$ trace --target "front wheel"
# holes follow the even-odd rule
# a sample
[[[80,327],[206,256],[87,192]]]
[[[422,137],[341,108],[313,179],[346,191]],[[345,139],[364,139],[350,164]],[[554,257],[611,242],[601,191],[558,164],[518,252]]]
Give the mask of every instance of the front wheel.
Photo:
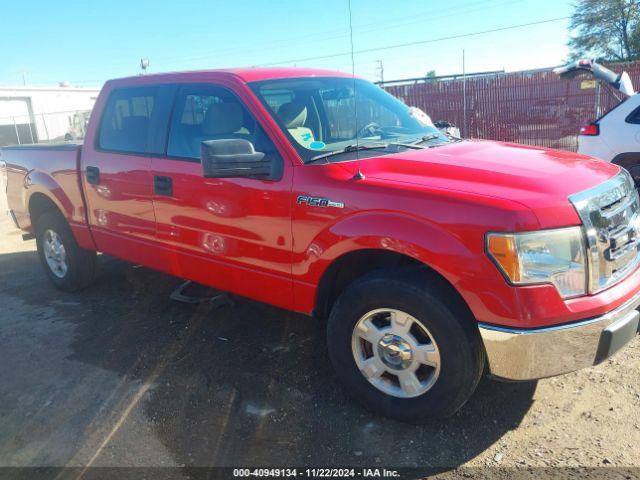
[[[401,421],[420,422],[433,417],[447,417],[456,412],[471,396],[483,372],[485,358],[479,334],[473,319],[454,294],[445,287],[441,279],[416,276],[374,273],[356,281],[340,296],[331,312],[327,328],[328,351],[338,377],[351,393],[370,409]]]
[[[55,286],[64,291],[75,291],[87,286],[93,281],[95,273],[96,256],[95,252],[82,249],[77,243],[66,220],[58,212],[47,212],[38,217],[35,227],[38,255],[45,271]]]

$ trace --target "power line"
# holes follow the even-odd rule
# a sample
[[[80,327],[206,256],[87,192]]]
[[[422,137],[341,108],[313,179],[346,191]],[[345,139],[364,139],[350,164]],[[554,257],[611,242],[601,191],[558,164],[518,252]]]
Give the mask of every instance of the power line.
[[[533,22],[513,25],[486,30],[467,33],[418,41],[409,42],[381,47],[377,47],[359,50],[352,52],[355,54],[367,53],[399,48],[416,45],[419,45],[469,37],[498,32],[555,22],[568,19],[571,17],[565,16]],[[272,66],[283,65],[301,62],[349,56],[350,56],[352,51],[344,52],[294,59],[263,64],[257,66]],[[74,81],[77,83],[87,83],[104,82],[104,79],[99,80],[95,79],[93,80]]]
[[[289,45],[295,42],[296,45],[317,43],[316,37],[325,38],[329,36],[335,39],[349,36],[348,30],[341,28],[311,33],[300,36],[286,38],[270,42],[262,42],[257,49],[255,45],[247,46],[237,46],[220,49],[214,52],[199,54],[192,56],[168,57],[153,57],[156,62],[172,64],[180,64],[216,58],[232,57],[249,50],[253,53],[272,50],[282,45]],[[375,32],[384,31],[417,23],[424,22],[424,17],[428,17],[428,20],[437,20],[460,15],[462,11],[466,14],[490,9],[520,2],[524,0],[509,0],[496,3],[492,5],[487,5],[485,0],[478,0],[466,5],[457,5],[434,12],[431,10],[411,15],[410,20],[405,16],[371,22],[353,26],[354,30],[361,34]],[[118,62],[117,65],[125,65],[125,62]]]
[[[568,19],[571,17],[565,16],[550,19],[503,27],[487,30],[436,38],[425,40],[409,42],[381,47],[377,47],[358,50],[353,53],[358,54],[374,52],[410,46],[419,45],[468,37],[520,28],[554,22]],[[260,66],[273,66],[293,63],[332,58],[351,55],[352,52],[346,52],[294,59],[283,61],[263,64]]]

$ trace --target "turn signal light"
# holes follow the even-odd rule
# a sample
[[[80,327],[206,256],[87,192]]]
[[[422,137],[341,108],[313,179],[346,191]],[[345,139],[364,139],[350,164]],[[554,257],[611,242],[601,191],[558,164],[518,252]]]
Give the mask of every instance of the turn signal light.
[[[511,281],[517,282],[521,279],[520,270],[520,264],[516,248],[515,237],[507,235],[488,235],[488,251]]]
[[[580,128],[580,135],[587,136],[598,136],[600,132],[599,129],[599,125],[596,123],[590,123]]]

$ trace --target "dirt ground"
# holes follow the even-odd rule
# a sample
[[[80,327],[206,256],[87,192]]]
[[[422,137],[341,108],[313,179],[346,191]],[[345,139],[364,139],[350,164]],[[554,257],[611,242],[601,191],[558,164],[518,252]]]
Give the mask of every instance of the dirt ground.
[[[334,378],[325,353],[322,327],[312,319],[246,300],[234,299],[234,306],[188,305],[173,301],[168,296],[181,280],[103,256],[99,258],[100,273],[97,283],[81,293],[68,294],[55,290],[42,273],[32,240],[24,243],[3,214],[0,223],[0,466],[326,466],[431,467],[446,472],[459,467],[490,467],[494,476],[512,477],[512,467],[535,474],[537,467],[640,467],[640,336],[622,352],[598,367],[535,383],[500,383],[484,379],[467,405],[451,419],[420,426],[407,425],[375,416],[349,400]],[[467,476],[473,469],[453,471]]]

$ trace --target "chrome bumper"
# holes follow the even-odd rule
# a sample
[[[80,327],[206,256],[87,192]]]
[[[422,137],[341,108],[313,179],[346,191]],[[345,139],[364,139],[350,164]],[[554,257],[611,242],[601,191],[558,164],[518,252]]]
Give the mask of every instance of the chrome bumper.
[[[618,308],[599,317],[566,325],[527,330],[508,328],[479,323],[479,327],[487,355],[490,372],[493,376],[507,380],[524,381],[554,376],[598,364],[612,355],[634,338],[639,329],[640,313],[636,310],[640,304],[640,291],[633,298]]]

